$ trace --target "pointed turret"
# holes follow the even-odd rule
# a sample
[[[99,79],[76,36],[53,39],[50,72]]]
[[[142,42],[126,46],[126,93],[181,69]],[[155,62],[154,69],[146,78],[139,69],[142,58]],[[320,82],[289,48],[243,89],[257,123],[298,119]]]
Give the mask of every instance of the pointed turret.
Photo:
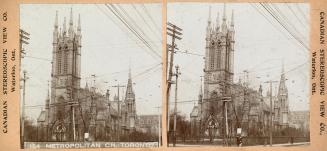
[[[88,83],[87,81],[85,85],[85,90],[87,90],[88,92],[89,88]]]
[[[55,21],[54,25],[53,38],[53,43],[54,45],[58,43],[58,36],[59,32],[58,27],[58,11],[56,11]]]
[[[208,20],[208,24],[211,24],[211,6],[209,6],[209,13]]]
[[[282,68],[280,82],[278,91],[278,95],[287,95],[287,94],[286,79],[284,69],[284,61],[282,64]]]
[[[232,27],[230,28],[234,28],[234,10],[232,10],[231,22],[230,26]]]
[[[217,12],[216,23],[216,32],[218,33],[220,27],[219,16],[219,12]]]
[[[56,11],[55,21],[54,26],[55,29],[58,29],[58,11]]]
[[[71,7],[70,14],[70,18],[69,25],[72,26],[73,24],[73,12]]]
[[[71,7],[70,14],[69,23],[69,27],[68,31],[69,37],[73,37],[74,33],[73,22],[73,11]]]
[[[131,66],[129,64],[129,75],[128,76],[130,80],[131,78]]]
[[[209,38],[212,30],[211,19],[211,6],[209,6],[209,14],[207,27],[206,31],[207,29],[206,33],[206,37]]]
[[[63,33],[62,31],[63,37],[65,37],[67,31],[66,30],[66,17],[64,17],[63,28]]]
[[[227,29],[226,16],[226,4],[224,4],[223,18],[222,27],[222,31],[225,35],[227,33]]]
[[[81,24],[80,15],[79,13],[78,19],[78,23],[77,30],[79,34],[81,30]]]
[[[131,69],[129,66],[128,82],[126,90],[126,93],[125,100],[131,100],[129,99],[134,100],[135,95],[134,94],[132,84]]]

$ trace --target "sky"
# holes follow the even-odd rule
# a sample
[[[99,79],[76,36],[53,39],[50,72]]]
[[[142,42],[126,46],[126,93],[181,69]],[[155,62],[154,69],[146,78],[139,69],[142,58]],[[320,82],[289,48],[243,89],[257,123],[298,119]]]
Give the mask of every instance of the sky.
[[[150,114],[158,114],[158,108],[162,103],[161,87],[162,79],[161,61],[162,47],[162,12],[160,3],[149,4],[115,4],[116,8],[120,10],[121,14],[125,14],[125,18],[131,22],[135,28],[142,29],[142,34],[147,40],[152,49],[147,48],[104,4],[24,4],[20,5],[20,28],[30,33],[29,45],[24,45],[27,54],[22,60],[22,70],[26,70],[28,78],[26,85],[26,90],[25,111],[27,118],[35,120],[44,106],[48,91],[48,81],[51,80],[51,67],[53,31],[56,11],[58,11],[59,26],[62,28],[64,17],[68,20],[71,7],[73,11],[74,25],[76,27],[79,13],[81,18],[82,40],[81,75],[81,87],[85,87],[86,81],[90,87],[95,85],[97,92],[105,94],[106,89],[110,89],[111,99],[117,92],[117,88],[111,87],[118,84],[126,85],[128,78],[129,65],[131,68],[133,84],[136,97],[137,115]],[[120,88],[120,94],[124,94],[125,88]],[[95,79],[91,78],[93,74],[97,75]]]
[[[289,94],[289,105],[291,111],[309,109],[309,51],[302,46],[266,11],[259,4],[239,3],[227,3],[226,8],[227,22],[230,23],[232,11],[234,11],[235,37],[234,68],[234,82],[243,81],[245,80],[244,70],[249,71],[249,80],[250,87],[257,90],[261,84],[264,90],[263,94],[266,95],[269,85],[265,82],[269,80],[279,80],[283,63],[287,79],[286,84]],[[209,16],[209,7],[211,7],[211,20],[215,25],[217,13],[220,13],[220,24],[222,23],[223,3],[169,3],[167,7],[167,21],[172,23],[183,29],[182,40],[176,41],[179,51],[197,54],[194,55],[177,52],[174,59],[174,63],[179,65],[181,74],[179,78],[178,96],[177,101],[186,101],[177,105],[178,111],[185,115],[189,118],[190,113],[197,100],[200,88],[201,78],[203,74],[205,47],[205,37],[207,24]],[[307,47],[309,44],[309,4],[300,3],[296,4],[288,3],[275,3],[274,6],[283,14],[290,26],[298,31],[298,36],[304,43]],[[273,84],[273,92],[277,92],[278,84]],[[172,91],[170,100],[174,100],[174,91]],[[257,11],[264,13],[266,17]],[[170,37],[166,41],[171,42]]]

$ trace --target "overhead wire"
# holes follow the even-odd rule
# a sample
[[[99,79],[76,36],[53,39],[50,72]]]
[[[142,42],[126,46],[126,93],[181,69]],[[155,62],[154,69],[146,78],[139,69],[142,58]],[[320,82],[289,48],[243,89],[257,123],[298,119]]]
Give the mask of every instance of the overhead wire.
[[[108,9],[125,25],[138,39],[142,41],[157,58],[157,59],[161,59],[161,55],[156,51],[152,48],[152,47],[144,38],[144,37],[131,26],[130,23],[127,22],[126,19],[113,4],[105,4]]]

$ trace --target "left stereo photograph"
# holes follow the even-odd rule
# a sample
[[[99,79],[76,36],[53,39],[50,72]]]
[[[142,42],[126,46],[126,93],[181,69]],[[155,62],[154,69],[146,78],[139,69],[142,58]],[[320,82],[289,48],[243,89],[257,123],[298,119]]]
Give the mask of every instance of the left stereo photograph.
[[[22,51],[21,66],[21,117],[21,148],[31,149],[44,148],[122,148],[159,147],[161,143],[162,65],[162,3],[137,3],[129,4],[20,4],[20,47]]]

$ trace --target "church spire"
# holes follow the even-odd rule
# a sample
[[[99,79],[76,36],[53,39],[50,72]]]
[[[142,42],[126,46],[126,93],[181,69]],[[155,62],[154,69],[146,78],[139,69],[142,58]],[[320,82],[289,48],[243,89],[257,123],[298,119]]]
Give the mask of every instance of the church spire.
[[[55,29],[58,29],[58,11],[56,11],[55,23],[54,24]]]
[[[227,33],[227,29],[226,16],[226,5],[224,2],[224,6],[223,17],[222,30],[222,31],[225,35]]]
[[[282,74],[284,74],[284,58],[282,61]]]
[[[286,80],[287,80],[285,76],[284,67],[284,60],[282,63],[282,68],[280,82],[278,91],[278,95],[287,95],[287,93]]]
[[[71,7],[70,13],[69,26],[68,32],[70,37],[73,37],[74,32],[73,25],[73,11]]]
[[[73,12],[71,7],[70,12],[70,18],[69,25],[72,26],[73,24]]]
[[[132,84],[133,84],[132,81],[131,73],[131,69],[129,66],[129,74],[127,86],[126,90],[126,94],[125,99],[128,100],[134,100],[135,95],[134,94]]]
[[[88,90],[89,90],[88,82],[86,82],[85,89]]]
[[[211,6],[209,6],[209,14],[207,27],[206,32],[206,37],[209,38],[212,30],[211,19]]]
[[[78,20],[78,24],[77,31],[81,32],[79,31],[81,31],[81,26],[80,15],[79,13]]]
[[[209,25],[211,22],[211,6],[209,6],[209,10],[208,23]]]
[[[233,29],[234,25],[234,10],[232,10],[231,23],[230,27],[231,26]]]
[[[223,21],[226,21],[226,4],[224,2],[223,13]]]
[[[129,63],[129,73],[128,78],[131,79],[131,63]]]
[[[218,32],[220,26],[219,23],[219,12],[217,12],[216,23],[216,31]]]
[[[63,36],[67,35],[66,34],[66,17],[64,17],[63,30]]]
[[[56,11],[55,21],[54,25],[53,38],[53,43],[55,46],[58,42],[58,35],[60,31],[58,31],[58,11]]]

